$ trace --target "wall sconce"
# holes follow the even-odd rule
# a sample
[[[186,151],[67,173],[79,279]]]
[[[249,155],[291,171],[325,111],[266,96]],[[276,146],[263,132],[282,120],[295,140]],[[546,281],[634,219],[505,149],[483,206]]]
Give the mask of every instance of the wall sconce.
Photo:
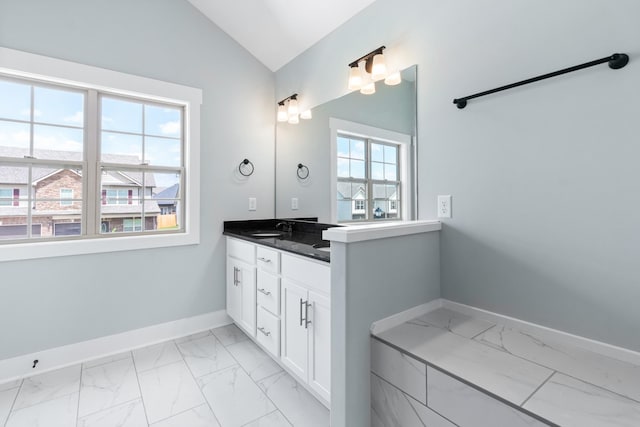
[[[298,124],[300,119],[311,119],[312,115],[309,109],[300,113],[298,101],[299,94],[295,93],[290,96],[278,102],[277,121],[280,122],[287,122],[291,124]]]
[[[385,46],[381,46],[349,64],[350,69],[348,87],[350,91],[359,90],[363,94],[375,94],[375,82],[382,80],[388,85],[396,85],[401,83],[401,76],[399,71],[389,72],[383,53]]]

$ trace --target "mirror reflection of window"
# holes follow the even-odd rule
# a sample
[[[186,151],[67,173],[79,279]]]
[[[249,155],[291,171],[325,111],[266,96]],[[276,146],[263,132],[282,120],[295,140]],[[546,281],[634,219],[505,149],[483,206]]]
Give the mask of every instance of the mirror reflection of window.
[[[337,148],[337,208],[336,217],[338,222],[397,220],[402,218],[399,202],[400,202],[401,177],[400,144],[389,141],[384,142],[371,138],[350,135],[346,133],[338,133],[336,140]]]

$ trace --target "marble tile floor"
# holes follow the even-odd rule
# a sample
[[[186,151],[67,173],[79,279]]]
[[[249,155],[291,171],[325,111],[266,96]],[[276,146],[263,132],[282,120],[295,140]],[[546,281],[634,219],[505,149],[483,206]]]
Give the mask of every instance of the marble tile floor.
[[[329,411],[233,324],[201,333],[69,367],[0,385],[0,427],[292,427],[329,427]]]

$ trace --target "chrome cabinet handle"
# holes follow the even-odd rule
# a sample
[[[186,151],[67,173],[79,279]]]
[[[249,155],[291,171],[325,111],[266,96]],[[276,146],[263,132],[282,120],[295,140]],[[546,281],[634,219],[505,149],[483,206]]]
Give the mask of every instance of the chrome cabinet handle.
[[[308,329],[308,325],[312,323],[313,322],[307,319],[309,319],[309,315],[308,310],[311,305],[308,301],[305,301],[305,329]]]
[[[238,277],[239,275],[240,269],[239,269],[236,267],[234,267],[234,285],[237,286],[239,285],[240,281]]]
[[[271,333],[265,330],[266,329],[262,327],[258,327],[257,329],[266,336],[270,336],[271,334]]]
[[[267,291],[263,288],[258,288],[257,290],[267,296],[271,295],[271,292]]]
[[[271,259],[263,258],[265,257],[259,257],[258,260],[268,263],[271,263],[272,262]]]
[[[303,316],[303,305],[304,303],[302,298],[300,298],[300,326],[302,326],[304,321]]]

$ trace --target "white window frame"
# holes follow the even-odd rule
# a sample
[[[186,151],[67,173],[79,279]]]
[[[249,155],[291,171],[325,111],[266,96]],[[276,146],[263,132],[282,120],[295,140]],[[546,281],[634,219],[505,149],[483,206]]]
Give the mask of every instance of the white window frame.
[[[30,241],[0,245],[0,261],[5,261],[63,256],[199,244],[200,238],[200,108],[202,102],[202,90],[190,87],[71,62],[0,47],[0,73],[11,77],[36,79],[47,82],[107,92],[128,97],[141,98],[162,103],[171,103],[184,107],[184,165],[186,174],[183,180],[186,205],[185,210],[185,232],[143,235],[93,236],[74,240]],[[88,174],[88,184],[92,189],[98,186],[96,174]],[[97,147],[97,142],[93,141],[88,147]],[[97,127],[97,123],[88,123],[89,127]],[[98,119],[87,117],[89,121]]]
[[[402,216],[396,221],[403,221],[412,219],[413,211],[412,201],[413,185],[411,178],[411,169],[412,161],[411,156],[413,139],[411,135],[340,119],[331,117],[329,121],[331,144],[331,219],[332,223],[338,223],[337,214],[337,139],[339,134],[380,141],[399,145],[399,149],[401,193],[400,198],[400,205]],[[371,220],[341,222],[345,224],[379,223],[382,221]]]

